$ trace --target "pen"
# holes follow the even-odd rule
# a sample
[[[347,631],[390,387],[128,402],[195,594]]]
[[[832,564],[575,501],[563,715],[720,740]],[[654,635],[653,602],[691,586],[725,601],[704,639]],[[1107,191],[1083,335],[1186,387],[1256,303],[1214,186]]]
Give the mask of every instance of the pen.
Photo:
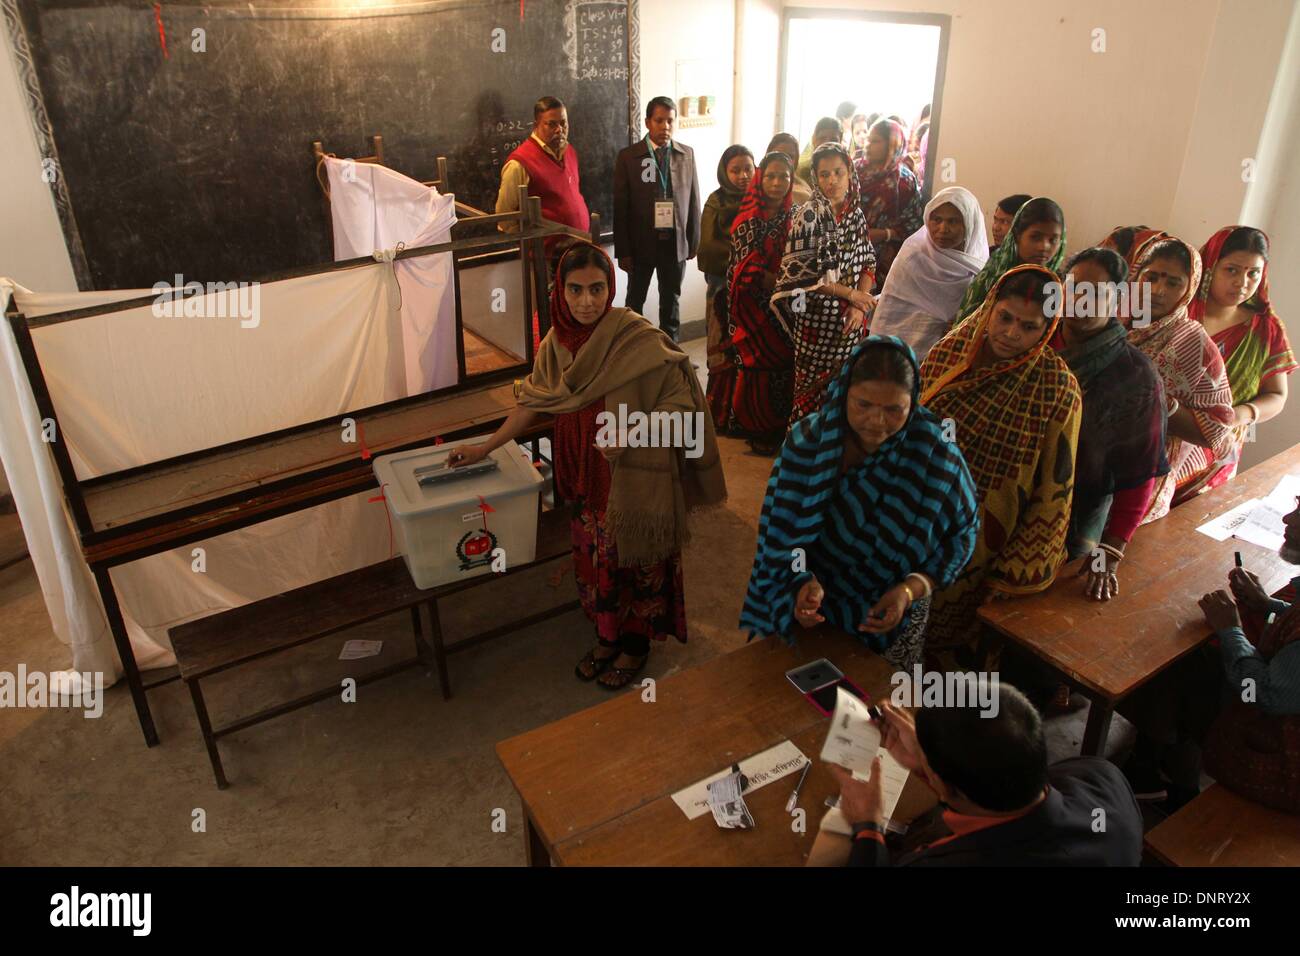
[[[1235,563],[1237,568],[1243,568],[1242,556],[1240,551],[1234,551]]]
[[[786,809],[786,813],[792,813],[797,805],[799,794],[811,766],[811,760],[805,763],[795,788],[787,802]]]

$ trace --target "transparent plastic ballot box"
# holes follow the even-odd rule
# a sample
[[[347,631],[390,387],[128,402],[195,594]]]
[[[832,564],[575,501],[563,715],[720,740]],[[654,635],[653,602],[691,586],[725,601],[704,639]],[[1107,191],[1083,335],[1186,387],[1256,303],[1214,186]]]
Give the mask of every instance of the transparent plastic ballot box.
[[[447,461],[452,447],[485,443],[487,436],[375,457],[372,468],[381,486],[392,521],[395,540],[416,586],[423,590],[491,572],[494,564],[508,568],[530,562],[535,558],[539,497],[544,481],[523,450],[511,440],[475,465],[452,469]]]

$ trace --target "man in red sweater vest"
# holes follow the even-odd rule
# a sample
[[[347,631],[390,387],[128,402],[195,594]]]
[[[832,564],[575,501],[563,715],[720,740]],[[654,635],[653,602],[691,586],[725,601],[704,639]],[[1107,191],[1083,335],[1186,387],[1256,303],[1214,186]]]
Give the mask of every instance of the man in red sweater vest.
[[[580,190],[579,158],[575,147],[568,143],[568,120],[566,106],[554,96],[544,96],[534,104],[534,131],[511,154],[502,170],[501,184],[495,209],[496,213],[513,212],[519,209],[518,186],[527,185],[529,195],[540,197],[543,218],[585,231],[590,227],[589,210]],[[545,241],[548,269],[548,285],[552,282],[559,256],[570,243],[565,237],[551,237]],[[539,309],[539,334],[544,336],[549,326],[546,308]],[[519,223],[511,221],[498,224],[502,232],[518,231]]]
[[[580,190],[579,158],[575,147],[568,143],[568,116],[564,104],[554,97],[544,96],[534,104],[534,127],[530,136],[511,153],[502,171],[502,180],[496,204],[496,213],[518,211],[518,186],[527,184],[529,195],[540,197],[543,217],[586,232],[589,228],[590,219],[588,208]],[[518,229],[517,222],[499,224],[501,231],[512,232]],[[548,254],[557,240],[547,241]]]

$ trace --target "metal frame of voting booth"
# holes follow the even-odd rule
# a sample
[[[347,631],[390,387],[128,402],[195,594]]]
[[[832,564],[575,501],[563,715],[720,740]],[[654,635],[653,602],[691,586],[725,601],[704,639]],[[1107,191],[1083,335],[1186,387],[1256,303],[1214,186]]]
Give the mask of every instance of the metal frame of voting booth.
[[[146,743],[153,747],[159,740],[146,692],[179,678],[176,673],[146,684],[136,663],[110,572],[113,567],[377,487],[371,466],[358,447],[339,442],[339,418],[351,417],[365,436],[367,456],[431,444],[437,439],[458,439],[494,430],[514,406],[513,381],[534,359],[531,313],[547,301],[545,238],[565,235],[589,241],[600,234],[596,216],[589,234],[543,218],[540,200],[521,188],[520,212],[490,215],[458,202],[464,222],[485,224],[517,219],[520,232],[470,237],[396,252],[396,260],[452,252],[454,261],[458,381],[453,386],[87,479],[78,478],[67,446],[60,440],[49,443],[84,557],[94,576]],[[488,252],[517,247],[526,295],[526,361],[469,378],[465,369],[459,253]],[[7,313],[41,418],[53,422],[56,435],[62,436],[56,403],[43,372],[34,335],[42,328],[151,304],[159,297],[152,295],[111,304],[29,318],[13,307]],[[367,257],[323,264],[262,277],[264,283],[361,267],[389,268]],[[550,429],[542,426],[522,438],[526,441],[544,436]]]

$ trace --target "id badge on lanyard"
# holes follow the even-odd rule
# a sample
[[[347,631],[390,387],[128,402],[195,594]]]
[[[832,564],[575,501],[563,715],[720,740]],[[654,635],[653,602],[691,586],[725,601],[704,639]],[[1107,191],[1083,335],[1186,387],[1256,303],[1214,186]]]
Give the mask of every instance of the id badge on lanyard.
[[[671,200],[656,200],[654,208],[654,224],[656,229],[672,229],[674,226],[674,202]]]
[[[667,198],[661,198],[654,201],[654,228],[658,230],[670,230],[674,228],[674,200]],[[648,135],[645,141],[651,158],[655,165],[656,178],[662,197],[667,195],[666,181],[667,177],[665,169],[660,166]],[[671,162],[670,156],[666,156],[667,162]]]

